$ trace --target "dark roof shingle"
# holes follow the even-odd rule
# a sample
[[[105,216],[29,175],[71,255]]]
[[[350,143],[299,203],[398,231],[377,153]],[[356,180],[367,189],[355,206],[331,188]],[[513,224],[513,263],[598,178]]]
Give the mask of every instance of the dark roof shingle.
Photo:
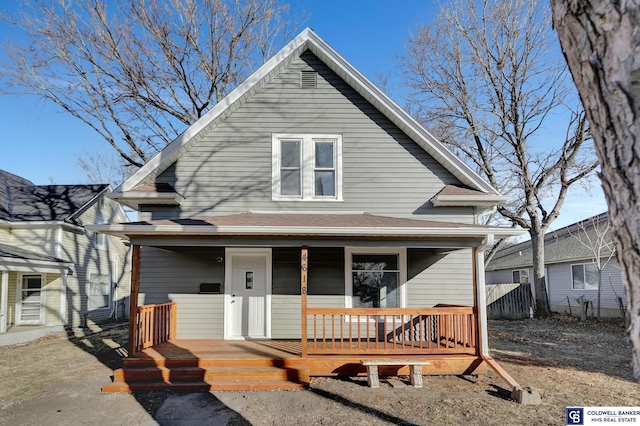
[[[0,219],[11,221],[59,221],[72,220],[75,213],[76,213],[96,196],[109,187],[105,184],[77,185],[35,185],[27,180],[0,170]]]

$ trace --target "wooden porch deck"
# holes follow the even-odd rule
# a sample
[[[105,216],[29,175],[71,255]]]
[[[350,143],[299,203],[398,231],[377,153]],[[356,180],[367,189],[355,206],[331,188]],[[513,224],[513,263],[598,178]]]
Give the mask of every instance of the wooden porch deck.
[[[299,389],[307,386],[312,376],[353,376],[366,374],[366,368],[360,364],[362,359],[381,356],[377,355],[323,355],[303,357],[301,340],[195,340],[175,339],[158,344],[140,351],[133,356],[125,359],[123,368],[114,372],[114,382],[103,387],[103,392],[126,392],[140,390],[172,389],[182,391]],[[384,355],[388,359],[400,359],[428,360],[431,364],[423,369],[423,375],[445,375],[486,374],[486,365],[478,355],[462,354],[404,355]],[[406,366],[380,367],[380,375],[408,375],[410,369]]]

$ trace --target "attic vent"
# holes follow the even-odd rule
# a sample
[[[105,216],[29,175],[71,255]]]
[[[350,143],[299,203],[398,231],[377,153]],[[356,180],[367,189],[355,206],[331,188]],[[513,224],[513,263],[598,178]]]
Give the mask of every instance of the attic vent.
[[[314,71],[301,71],[301,88],[316,88],[317,86],[317,73]]]

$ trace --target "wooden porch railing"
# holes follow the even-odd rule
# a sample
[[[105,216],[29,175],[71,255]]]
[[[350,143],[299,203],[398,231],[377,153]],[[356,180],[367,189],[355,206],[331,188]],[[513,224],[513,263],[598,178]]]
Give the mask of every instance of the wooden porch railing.
[[[372,354],[382,355],[423,354],[477,354],[477,313],[474,307],[447,307],[428,308],[307,308],[308,336],[303,331],[302,342],[303,356],[309,355]]]
[[[177,302],[139,306],[136,314],[134,332],[130,339],[132,339],[133,351],[132,356],[139,351],[160,343],[176,338],[176,324]]]

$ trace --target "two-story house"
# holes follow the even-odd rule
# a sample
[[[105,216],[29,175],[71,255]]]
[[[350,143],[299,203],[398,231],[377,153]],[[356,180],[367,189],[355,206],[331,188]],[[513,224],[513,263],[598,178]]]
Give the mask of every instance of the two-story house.
[[[120,238],[95,233],[86,229],[85,225],[117,221],[126,222],[128,218],[119,204],[105,197],[111,190],[110,185],[38,185],[0,169],[0,344],[12,344],[30,340],[53,330],[61,330],[63,326],[78,327],[112,318],[124,318],[128,313],[125,301],[129,292],[129,249]]]
[[[179,389],[239,389],[220,368],[234,366],[236,381],[242,365],[257,369],[257,358],[289,372],[276,386],[283,387],[283,380],[318,375],[363,373],[362,357],[408,357],[429,363],[428,374],[476,374],[488,352],[484,304],[483,250],[497,237],[513,234],[512,229],[479,225],[479,214],[505,199],[308,28],[109,196],[139,211],[139,222],[102,224],[91,229],[129,239],[133,247],[130,357],[107,390],[149,389],[149,382]],[[400,372],[407,367],[388,367]]]

